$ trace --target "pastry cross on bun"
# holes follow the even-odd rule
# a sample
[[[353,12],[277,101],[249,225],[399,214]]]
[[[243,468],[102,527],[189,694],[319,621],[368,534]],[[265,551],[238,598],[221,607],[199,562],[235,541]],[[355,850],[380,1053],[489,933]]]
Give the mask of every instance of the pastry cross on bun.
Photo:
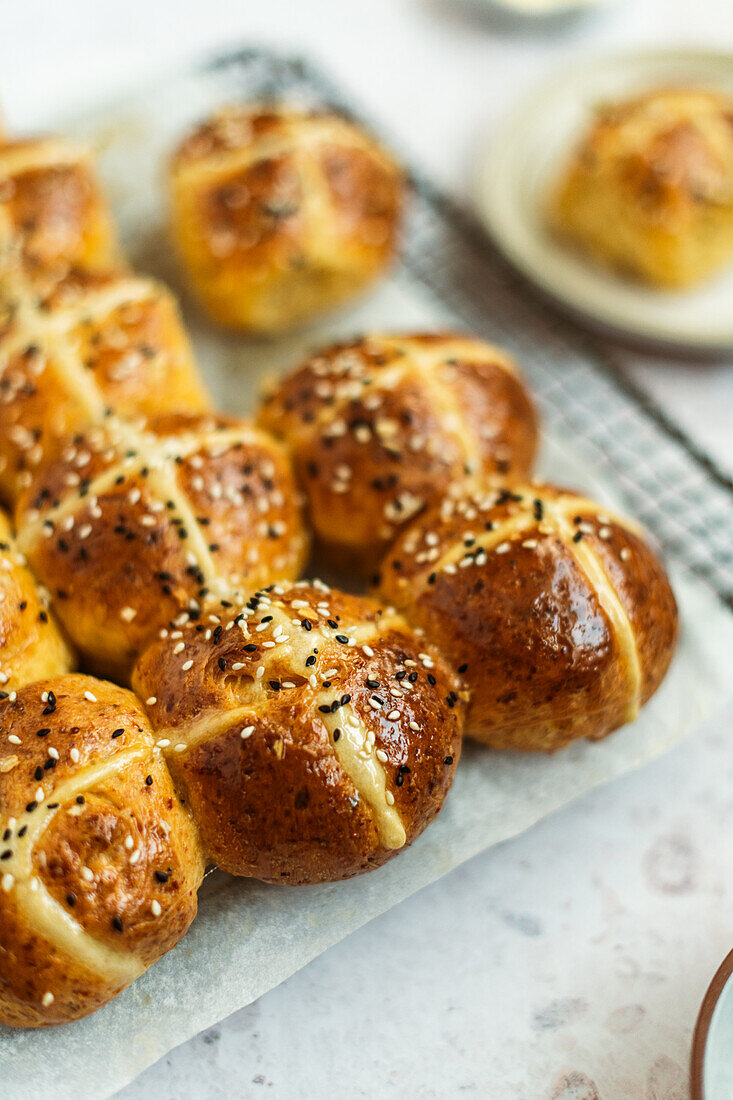
[[[321,546],[332,559],[373,573],[379,557],[395,533],[419,511],[478,475],[526,476],[531,465],[537,443],[537,424],[533,406],[517,368],[505,353],[482,341],[453,333],[385,336],[372,335],[352,343],[336,345],[315,355],[284,379],[264,401],[258,422],[288,443],[309,505],[310,519]]]
[[[380,595],[398,606],[409,620],[436,641],[472,690],[466,732],[495,748],[553,751],[578,738],[599,739],[632,719],[662,681],[673,654],[677,635],[677,612],[674,597],[663,568],[634,523],[575,493],[545,485],[525,485],[503,490],[487,485],[420,516],[395,542],[382,565]]]
[[[0,136],[0,296],[18,293],[19,281],[30,294],[38,274],[45,276],[52,270],[62,276],[68,264],[104,268],[118,260],[115,233],[107,207],[96,177],[88,150],[66,139],[55,137],[13,140]]]
[[[172,160],[171,179],[174,236],[182,260],[196,292],[213,318],[221,323],[256,332],[273,333],[297,325],[353,296],[382,272],[394,254],[403,198],[403,175],[388,154],[357,126],[337,115],[253,105],[225,109],[201,125],[182,141]]]
[[[195,367],[175,301],[165,287],[150,279],[119,272],[94,272],[75,269],[41,287],[31,303],[21,295],[12,302],[4,332],[0,336],[0,495],[13,502],[30,482],[33,471],[52,457],[63,437],[102,420],[109,406],[122,415],[204,411],[210,405]]]
[[[0,702],[26,683],[72,670],[74,658],[50,611],[47,593],[41,590],[26,567],[25,558],[18,552],[7,517],[0,510]],[[0,749],[0,774],[7,768],[12,757],[5,755]]]
[[[48,679],[27,686],[0,705],[0,743],[3,751],[12,746],[15,766],[0,771],[0,1022],[33,1028],[83,1017],[118,994],[182,937],[196,914],[196,892],[203,876],[202,852],[194,823],[180,803],[140,705],[129,691],[79,675]]]
[[[402,617],[367,600],[332,590],[319,582],[301,582],[290,587],[275,585],[256,593],[244,604],[209,605],[199,621],[173,627],[143,653],[134,670],[133,686],[143,700],[176,783],[198,821],[207,855],[229,873],[290,885],[344,879],[380,865],[413,840],[437,814],[451,783],[460,752],[463,704],[461,683],[433,648],[410,630]]]
[[[113,419],[68,443],[57,460],[42,470],[18,506],[19,543],[50,592],[60,620],[85,657],[89,668],[119,680],[127,677],[133,659],[154,631],[185,609],[192,616],[208,592],[229,591],[231,586],[260,584],[274,576],[290,578],[298,574],[308,550],[297,493],[286,454],[276,441],[243,421],[212,415],[171,415],[153,419],[140,427]]]

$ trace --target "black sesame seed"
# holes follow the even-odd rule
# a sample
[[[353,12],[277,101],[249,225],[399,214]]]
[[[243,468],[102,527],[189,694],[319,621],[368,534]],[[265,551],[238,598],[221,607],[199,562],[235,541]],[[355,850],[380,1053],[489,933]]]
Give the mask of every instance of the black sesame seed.
[[[218,658],[218,666],[221,671],[225,671],[226,669],[226,661],[223,657],[219,657],[221,658]]]
[[[155,871],[154,875],[157,881],[161,883],[167,883],[169,876],[169,874],[163,871]]]
[[[468,663],[464,663],[459,666],[457,670],[459,674],[461,674],[465,673],[468,667]]]
[[[115,930],[119,932],[123,932],[123,924],[122,919],[118,916],[112,917],[112,925]]]
[[[123,728],[119,728],[115,730],[114,730],[111,736],[113,740],[119,737],[124,733],[124,729]]]
[[[82,795],[78,795],[76,798],[76,803],[81,805],[85,803],[85,797]]]
[[[340,738],[341,734],[341,730],[339,728],[335,728],[333,732],[333,738],[334,742],[337,742]]]
[[[444,762],[446,765],[452,765],[453,763],[453,759],[454,759],[452,755],[449,755],[445,757]]]
[[[39,781],[43,778],[43,770],[40,766],[36,768],[34,774],[36,780]]]
[[[312,631],[312,624],[308,618],[303,619],[301,624],[306,631]]]
[[[280,682],[276,680],[269,680],[269,686],[276,692],[280,690],[281,686]]]
[[[335,636],[337,642],[343,644],[348,644],[349,638],[343,634],[339,634]]]
[[[431,686],[435,686],[437,682],[435,676],[430,673],[428,673],[427,677],[428,681]]]
[[[310,655],[305,662],[306,667],[312,667],[316,662],[316,658],[314,655]]]
[[[151,786],[153,784],[153,780],[152,775],[147,775],[149,776],[146,776],[145,782],[147,786]]]
[[[40,738],[47,736],[51,732],[50,728],[42,728],[37,731],[36,736]]]
[[[73,892],[69,892],[66,896],[66,900],[69,906],[73,907],[76,903],[76,896]]]

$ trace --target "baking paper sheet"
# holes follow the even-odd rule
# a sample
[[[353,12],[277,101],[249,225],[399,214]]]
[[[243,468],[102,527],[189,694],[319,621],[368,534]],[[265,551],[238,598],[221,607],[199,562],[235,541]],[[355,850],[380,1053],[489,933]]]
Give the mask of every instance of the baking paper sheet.
[[[49,1094],[56,1100],[104,1100],[173,1047],[265,993],[337,941],[477,853],[525,829],[575,797],[661,753],[720,707],[730,693],[730,655],[733,650],[733,618],[702,583],[668,562],[682,617],[679,649],[665,683],[635,723],[597,744],[577,744],[552,758],[493,753],[467,743],[451,793],[439,818],[415,844],[385,867],[348,883],[298,888],[268,886],[212,873],[202,886],[198,918],[185,940],[116,1000],[87,1020],[43,1032],[0,1029],[0,1100],[32,1100]],[[103,148],[103,176],[121,222],[126,249],[139,269],[156,272],[181,290],[165,239],[161,158],[182,128],[211,106],[216,87],[192,77],[168,96],[143,97],[129,107],[56,122],[67,131],[90,136]],[[212,330],[190,306],[186,314],[201,365],[220,406],[230,412],[251,412],[261,379],[293,364],[304,352],[327,340],[369,330],[410,329],[451,323],[442,306],[398,273],[359,306],[305,334],[272,343],[253,343]],[[595,476],[578,440],[571,449],[552,438],[543,439],[541,475],[587,490],[608,504],[624,508],[613,483]]]

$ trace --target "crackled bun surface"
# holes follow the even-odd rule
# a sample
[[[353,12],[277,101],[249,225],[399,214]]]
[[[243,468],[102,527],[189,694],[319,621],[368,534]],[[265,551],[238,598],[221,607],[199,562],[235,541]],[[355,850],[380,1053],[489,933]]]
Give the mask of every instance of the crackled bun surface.
[[[171,162],[173,232],[177,248],[194,290],[211,316],[222,324],[262,333],[274,333],[302,323],[348,299],[380,275],[394,255],[405,189],[402,174],[388,154],[357,126],[337,115],[255,105],[224,109],[198,127],[182,141]]]
[[[61,438],[101,421],[110,407],[122,415],[153,415],[165,412],[202,412],[210,405],[197,371],[175,301],[166,288],[153,280],[118,271],[97,272],[70,267],[61,278],[51,275],[40,284],[32,301],[19,292],[11,302],[4,330],[0,334],[0,496],[11,502],[30,484],[33,473],[56,453]]]
[[[287,443],[295,461],[296,472],[307,499],[311,524],[321,545],[332,558],[374,572],[378,557],[401,527],[419,511],[478,475],[527,476],[537,444],[537,421],[529,395],[514,363],[504,352],[477,339],[448,333],[366,337],[353,343],[335,345],[313,356],[287,377],[264,401],[258,422]]]
[[[203,876],[203,858],[196,828],[179,801],[140,704],[130,692],[89,677],[76,675],[48,679],[25,687],[0,707],[0,1023],[29,1027],[61,1023],[87,1015],[117,995],[184,935],[196,913],[196,892]]]
[[[61,622],[86,659],[87,667],[116,679],[126,679],[133,660],[151,634],[185,608],[194,611],[210,590],[263,583],[273,576],[292,578],[300,571],[308,546],[288,457],[277,442],[246,422],[220,416],[191,414],[156,417],[140,426],[114,419],[66,444],[58,459],[42,470],[20,502],[18,512],[18,541],[37,574],[49,590]]]
[[[38,275],[46,276],[51,269],[62,274],[68,264],[103,268],[117,260],[117,249],[115,233],[88,151],[72,142],[58,137],[5,141],[0,134],[0,295],[17,292],[19,281],[31,292]]]
[[[555,228],[600,260],[646,281],[668,287],[688,286],[704,279],[733,257],[733,98],[715,92],[684,88],[662,88],[628,100],[602,106],[560,180],[552,197],[550,218]]]
[[[47,595],[37,585],[15,543],[9,522],[0,510],[0,702],[28,682],[68,672],[74,667],[74,657],[50,611]]]
[[[463,706],[461,684],[436,651],[412,632],[401,616],[316,582],[271,587],[254,594],[245,604],[213,604],[199,620],[169,630],[142,655],[134,670],[133,687],[147,703],[147,711],[178,788],[195,815],[208,855],[229,873],[292,885],[343,879],[377,867],[414,840],[438,812],[450,787],[460,751]]]
[[[465,731],[495,748],[553,751],[578,738],[599,739],[633,718],[663,680],[677,639],[677,609],[665,572],[635,524],[572,492],[544,485],[527,485],[507,490],[491,488],[450,501],[418,518],[395,542],[382,565],[380,594],[401,609],[412,624],[424,629],[463,676],[472,694]]]

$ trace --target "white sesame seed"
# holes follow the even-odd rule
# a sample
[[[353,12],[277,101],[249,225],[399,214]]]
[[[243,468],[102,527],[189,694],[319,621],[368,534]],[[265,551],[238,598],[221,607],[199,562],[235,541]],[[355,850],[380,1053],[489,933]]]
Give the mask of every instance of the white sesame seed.
[[[146,705],[148,706],[152,706],[156,704],[157,702],[157,697],[155,696],[151,696],[146,699]]]
[[[15,745],[19,745],[22,743],[20,737],[14,734],[12,734],[7,737],[9,742]]]
[[[156,742],[157,747],[163,749],[169,747],[171,742],[168,738],[163,738]]]
[[[511,546],[510,542],[504,541],[495,548],[495,554],[503,554],[509,551]]]
[[[386,763],[388,759],[387,755],[381,748],[376,751],[376,756],[378,760],[382,763]]]
[[[39,787],[36,791],[34,797],[37,802],[42,802],[45,796],[43,788]]]
[[[157,917],[161,915],[162,909],[160,904],[155,898],[151,905],[151,910],[154,916]]]
[[[5,873],[2,877],[2,882],[1,882],[3,891],[8,892],[12,889],[15,881],[14,876],[10,873]]]
[[[398,720],[400,716],[399,710],[392,710],[387,716],[389,720],[394,721]]]
[[[70,751],[70,759],[75,763],[79,762],[80,756],[79,750],[74,746]]]
[[[124,845],[127,850],[131,850],[134,846],[134,842],[133,837],[129,835],[125,838]]]
[[[48,1007],[54,1003],[55,999],[54,994],[48,991],[43,994],[42,1001],[42,1007]]]
[[[179,753],[185,751],[187,747],[185,743],[177,743],[174,748],[174,752],[175,751]]]
[[[136,864],[140,859],[142,854],[140,849],[137,849],[130,854],[129,860],[130,864]]]
[[[98,701],[96,696],[90,691],[86,690],[84,693],[84,698],[89,701],[94,702]]]
[[[193,665],[193,661],[194,660],[190,659],[183,663],[181,667],[183,671],[188,671]]]
[[[598,536],[603,540],[607,540],[611,538],[612,530],[607,526],[602,526],[598,532]]]
[[[124,621],[129,623],[135,618],[137,614],[137,610],[129,606],[124,606],[120,611],[120,618]]]
[[[247,739],[251,736],[254,731],[254,726],[250,725],[242,729],[240,735],[243,740]]]
[[[385,795],[385,799],[388,805],[393,805],[395,800],[393,795],[391,791],[386,791]]]
[[[374,652],[372,648],[367,645],[363,645],[362,650],[365,655],[370,658],[374,656]]]
[[[94,879],[94,875],[90,868],[86,866],[82,866],[81,871],[82,877],[88,882],[92,882]]]
[[[621,560],[625,561],[629,560],[631,555],[630,551],[627,547],[623,547],[620,552],[620,556]]]

